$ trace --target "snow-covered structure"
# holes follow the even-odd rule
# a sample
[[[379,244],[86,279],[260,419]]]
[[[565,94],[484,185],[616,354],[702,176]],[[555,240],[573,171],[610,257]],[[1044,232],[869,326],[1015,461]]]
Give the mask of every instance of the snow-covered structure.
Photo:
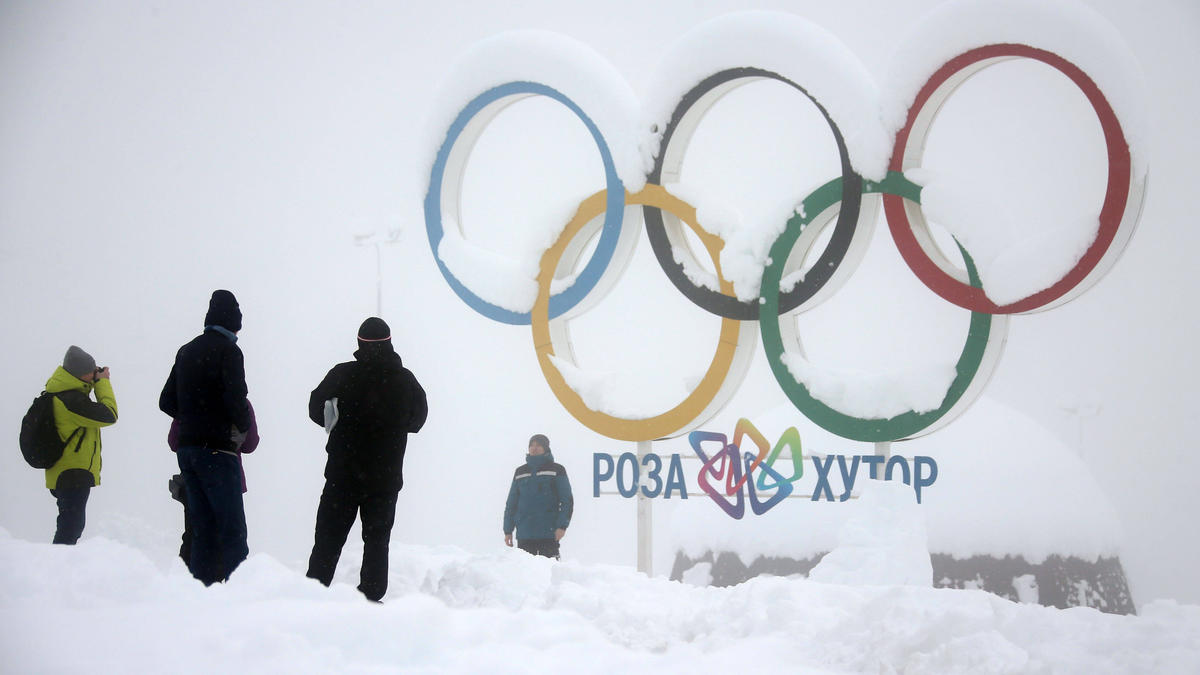
[[[806,498],[790,499],[761,516],[732,521],[703,499],[676,506],[670,518],[671,548],[675,552],[671,578],[725,587],[759,575],[808,575],[834,557],[842,558],[832,579],[870,583],[918,583],[920,562],[913,562],[914,539],[926,547],[934,587],[982,589],[1010,599],[1058,607],[1087,606],[1114,613],[1134,613],[1134,604],[1119,557],[1120,532],[1116,512],[1079,456],[1029,417],[985,396],[954,425],[922,439],[893,445],[893,455],[934,457],[939,468],[936,482],[923,490],[919,506],[907,488],[880,500],[861,477],[848,501],[809,501],[815,481],[809,463],[795,493]],[[788,425],[801,427],[806,458],[812,453],[855,454],[845,450],[847,442],[808,426],[784,405],[754,421],[768,438],[777,438]],[[883,557],[895,569],[882,580],[873,567],[872,557]],[[835,469],[831,478],[835,496],[844,490]]]
[[[791,504],[725,532],[700,514],[693,539],[681,538],[675,576],[699,576],[696,560],[708,559],[709,581],[737,582],[771,558],[775,573],[808,572],[827,551],[853,562],[841,547],[896,545],[915,564],[900,579],[924,576],[921,560],[932,554],[931,584],[981,588],[1013,597],[1061,606],[1090,605],[1121,613],[1133,608],[1116,553],[1115,518],[1082,463],[1016,411],[976,412],[974,425],[956,422],[983,390],[1003,350],[1009,316],[1052,308],[1072,300],[1103,277],[1121,255],[1140,216],[1148,172],[1144,78],[1118,30],[1076,0],[954,0],[938,7],[898,44],[882,84],[835,35],[795,14],[751,11],[717,17],[694,28],[667,48],[641,98],[612,64],[588,46],[556,33],[517,30],[483,40],[457,61],[436,98],[430,120],[425,221],[431,251],[450,288],[472,309],[497,322],[530,326],[539,365],[554,396],[578,422],[607,438],[648,443],[697,430],[720,412],[745,379],[758,333],[774,377],[791,403],[786,426],[813,427],[859,442],[897,443],[895,454],[933,456],[943,465],[939,489],[915,512],[882,494],[855,502]],[[924,166],[925,141],[942,105],[965,80],[994,64],[1015,59],[1036,61],[1060,73],[1085,96],[1103,133],[1107,168],[1101,205],[1050,223],[1012,221],[970,177]],[[832,294],[862,259],[871,239],[879,200],[898,253],[923,286],[972,315],[959,359],[894,373],[852,373],[811,362],[792,320]],[[601,300],[630,261],[640,224],[624,219],[625,206],[642,206],[648,238],[664,274],[695,306],[721,318],[721,335],[707,371],[686,379],[682,401],[665,411],[609,389],[615,378],[575,361],[568,323]],[[758,80],[771,80],[801,93],[818,109],[834,140],[841,170],[807,194],[799,188],[773,218],[744,218],[716,194],[686,180],[683,165],[692,134],[710,107],[735,88]],[[529,97],[542,97],[566,108],[586,129],[600,156],[604,180],[580,195],[561,188],[529,218],[515,258],[469,242],[462,224],[464,176],[475,144],[505,107]],[[854,533],[888,523],[908,534],[878,531],[870,542]],[[930,223],[942,227],[954,245],[942,250]],[[811,251],[829,227],[829,240],[814,261]],[[694,235],[709,260],[702,263],[688,237]],[[724,553],[749,562],[739,573]],[[925,519],[927,528],[905,529],[911,518]],[[955,422],[953,434],[933,433]]]

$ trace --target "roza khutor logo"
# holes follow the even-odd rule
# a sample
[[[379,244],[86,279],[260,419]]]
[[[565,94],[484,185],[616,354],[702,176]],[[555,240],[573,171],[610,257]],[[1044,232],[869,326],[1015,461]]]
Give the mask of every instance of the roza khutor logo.
[[[694,479],[702,494],[708,495],[730,518],[742,519],[748,502],[754,515],[761,515],[794,494],[796,482],[804,476],[804,460],[800,435],[794,427],[788,428],[772,446],[750,421],[744,418],[737,421],[732,442],[722,433],[696,430],[688,435],[689,443],[701,466]],[[921,503],[921,491],[935,483],[938,473],[936,461],[929,456],[916,456],[910,461],[902,456],[825,454],[810,457],[816,474],[816,484],[810,497],[812,501],[847,501],[861,470],[874,479],[894,480],[898,475],[902,482],[913,487],[917,502]],[[689,487],[683,465],[684,456],[676,452],[665,457],[651,452],[640,456],[627,452],[615,457],[606,453],[593,453],[593,497],[601,497],[601,484],[612,481],[621,497],[632,498],[640,494],[648,498],[689,498]],[[791,460],[790,476],[785,476],[774,468],[780,458]],[[830,482],[835,464],[844,490],[836,494]],[[746,438],[757,448],[757,453],[741,452]]]

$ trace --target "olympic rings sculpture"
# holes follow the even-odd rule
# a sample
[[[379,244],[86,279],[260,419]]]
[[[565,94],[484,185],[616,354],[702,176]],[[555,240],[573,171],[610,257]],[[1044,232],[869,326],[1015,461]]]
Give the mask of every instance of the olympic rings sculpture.
[[[795,77],[753,65],[722,67],[702,78],[681,96],[661,132],[659,151],[641,189],[627,192],[604,134],[582,106],[558,88],[518,78],[484,90],[458,111],[436,153],[425,200],[426,231],[440,270],[455,293],[476,311],[499,322],[530,325],[542,373],[561,404],[584,425],[607,437],[622,440],[654,440],[692,431],[724,406],[744,377],[759,329],[769,365],[782,390],[801,413],[826,430],[848,439],[870,442],[904,440],[933,432],[959,415],[981,392],[1003,351],[1008,315],[1048,309],[1075,298],[1105,274],[1121,253],[1139,219],[1146,178],[1144,168],[1136,167],[1122,122],[1102,90],[1079,66],[1056,52],[1027,44],[1009,42],[972,46],[934,69],[908,106],[906,118],[891,142],[891,157],[883,180],[866,180],[856,168],[853,148],[843,134],[844,110],[835,111]],[[1050,286],[1013,302],[998,305],[987,297],[970,253],[959,244],[965,270],[948,260],[933,242],[921,208],[921,187],[904,176],[906,170],[919,166],[927,135],[943,102],[966,80],[991,64],[1010,59],[1034,59],[1062,73],[1084,94],[1095,112],[1107,145],[1108,175],[1097,235],[1077,264]],[[799,345],[794,322],[779,319],[811,308],[832,294],[860,260],[869,241],[880,196],[891,234],[904,261],[925,285],[946,300],[971,312],[968,331],[953,379],[940,406],[932,410],[911,410],[886,418],[860,418],[820,400],[789,369],[784,355]],[[457,222],[460,185],[472,145],[499,111],[518,99],[538,95],[562,104],[581,120],[595,142],[604,167],[606,188],[585,199],[556,240],[541,256],[533,308],[526,314],[488,302],[457,277],[439,255],[446,219]],[[804,94],[821,113],[837,144],[842,173],[808,195],[772,244],[756,301],[739,300],[722,272],[719,254],[726,243],[698,225],[694,208],[662,187],[679,174],[693,131],[713,104],[727,92],[746,83],[765,79],[778,81]],[[563,375],[574,366],[567,322],[605,294],[629,258],[638,229],[622,221],[625,205],[640,205],[654,254],[671,283],[695,305],[721,318],[720,336],[711,363],[698,385],[681,403],[666,412],[642,419],[624,418],[591,409]],[[684,227],[698,238],[717,273],[718,289],[697,285],[683,272],[691,252]],[[788,281],[831,222],[833,230],[815,265],[797,283]],[[553,282],[575,270],[597,227],[600,235],[590,259],[565,289],[552,293]]]

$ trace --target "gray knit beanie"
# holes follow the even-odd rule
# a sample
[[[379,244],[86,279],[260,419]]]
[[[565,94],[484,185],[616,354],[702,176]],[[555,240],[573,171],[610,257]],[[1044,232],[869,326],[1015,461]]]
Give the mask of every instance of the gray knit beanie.
[[[93,357],[78,347],[71,344],[65,355],[62,366],[68,373],[80,379],[84,376],[95,371],[96,367],[96,363]]]

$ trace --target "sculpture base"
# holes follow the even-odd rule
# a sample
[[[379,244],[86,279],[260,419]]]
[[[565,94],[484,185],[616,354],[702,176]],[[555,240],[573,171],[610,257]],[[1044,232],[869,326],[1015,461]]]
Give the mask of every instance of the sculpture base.
[[[1030,563],[1020,556],[999,557],[982,555],[959,559],[947,554],[931,553],[931,561],[935,588],[980,589],[1017,602],[1032,602],[1058,608],[1085,606],[1115,614],[1132,614],[1136,612],[1122,565],[1118,557],[1102,557],[1092,562],[1072,556],[1051,555],[1039,564]],[[736,553],[710,551],[694,559],[680,552],[676,554],[670,578],[678,581],[704,571],[696,565],[709,564],[707,585],[723,587],[737,584],[759,575],[789,576],[798,574],[805,576],[824,557],[823,553],[804,559],[759,556],[747,566]]]

